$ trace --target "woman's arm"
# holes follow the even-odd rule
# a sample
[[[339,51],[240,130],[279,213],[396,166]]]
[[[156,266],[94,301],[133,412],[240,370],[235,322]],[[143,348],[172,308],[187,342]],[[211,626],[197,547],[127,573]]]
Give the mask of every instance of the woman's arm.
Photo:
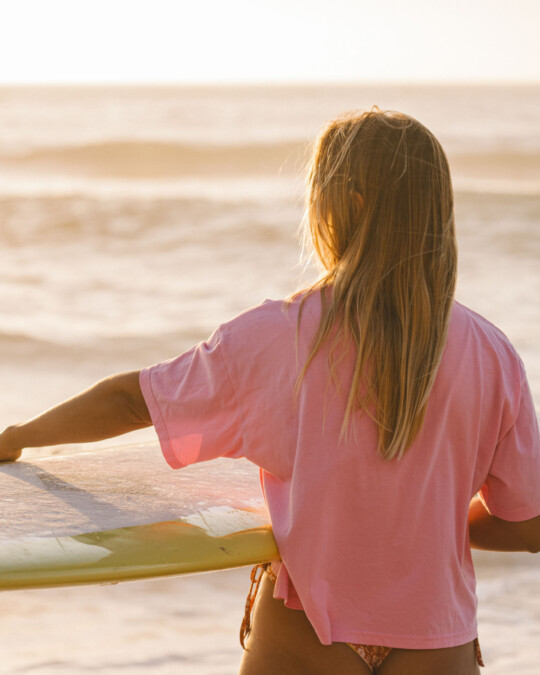
[[[19,458],[23,448],[95,441],[116,436],[152,425],[151,419],[139,385],[139,370],[115,375],[100,381],[90,388],[24,423],[8,427],[0,435],[0,461],[12,461]]]
[[[470,543],[472,548],[495,551],[527,551],[535,553],[540,552],[540,516],[524,521],[511,522],[503,520],[489,513],[485,506],[478,496],[474,496],[469,508],[469,527]]]

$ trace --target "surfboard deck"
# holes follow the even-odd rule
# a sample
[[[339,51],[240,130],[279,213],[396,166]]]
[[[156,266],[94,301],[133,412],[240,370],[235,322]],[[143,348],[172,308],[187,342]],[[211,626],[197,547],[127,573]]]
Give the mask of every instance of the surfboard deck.
[[[0,590],[114,582],[224,569],[279,559],[259,481],[258,469],[246,460],[217,459],[175,471],[166,466],[157,442],[74,454],[53,456],[0,465]]]

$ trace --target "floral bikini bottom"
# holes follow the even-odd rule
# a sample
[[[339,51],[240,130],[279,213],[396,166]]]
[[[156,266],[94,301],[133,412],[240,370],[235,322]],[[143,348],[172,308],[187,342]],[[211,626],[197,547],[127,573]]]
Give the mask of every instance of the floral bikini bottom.
[[[240,632],[240,641],[243,648],[245,648],[244,642],[251,629],[251,614],[263,574],[266,571],[274,584],[276,580],[276,576],[270,564],[258,564],[252,569],[251,576],[251,586],[246,601],[245,613]],[[382,664],[391,651],[391,647],[372,645],[345,643],[350,647],[359,655],[370,669],[373,674],[375,675]],[[479,642],[477,637],[474,642],[477,662],[480,666],[484,667]]]

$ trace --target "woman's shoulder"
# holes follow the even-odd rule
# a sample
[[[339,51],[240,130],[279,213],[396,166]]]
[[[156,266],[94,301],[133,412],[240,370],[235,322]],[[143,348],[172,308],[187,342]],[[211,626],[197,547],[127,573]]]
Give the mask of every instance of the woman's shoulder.
[[[301,323],[303,335],[309,326],[316,327],[320,313],[320,304],[315,297],[306,297],[303,303],[301,295],[292,298],[273,300],[268,299],[258,305],[247,309],[219,327],[216,333],[222,353],[228,363],[242,363],[244,368],[262,369],[280,366],[293,368],[296,358],[296,351],[298,343],[298,328]]]
[[[522,363],[518,353],[511,341],[501,329],[484,316],[455,300],[453,305],[449,331],[449,341],[453,341],[456,348],[463,357],[467,351],[482,353],[486,358],[495,358],[499,361],[503,361],[521,369]]]
[[[276,331],[283,331],[288,332],[297,330],[299,315],[308,320],[317,320],[320,315],[320,292],[301,292],[287,298],[279,299],[267,299],[258,305],[248,308],[229,321],[221,325],[219,330],[223,333],[230,335],[248,330],[252,336],[254,333],[268,335],[268,331],[272,332],[274,338]]]

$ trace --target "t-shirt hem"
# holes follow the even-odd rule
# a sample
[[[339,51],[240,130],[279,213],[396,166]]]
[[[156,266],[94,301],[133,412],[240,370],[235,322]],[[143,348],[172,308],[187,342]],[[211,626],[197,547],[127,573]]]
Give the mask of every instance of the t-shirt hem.
[[[151,367],[141,370],[139,377],[139,383],[154,427],[159,441],[161,450],[165,460],[170,467],[174,469],[179,469],[184,467],[185,465],[179,461],[173,450],[165,422],[162,417],[160,409],[152,390],[151,381]]]
[[[462,645],[472,641],[478,637],[476,622],[474,627],[466,631],[450,634],[434,636],[426,636],[420,637],[412,635],[377,633],[373,632],[357,632],[337,629],[333,630],[327,640],[319,635],[320,642],[327,645],[336,642],[342,642],[354,644],[373,645],[406,649],[433,649],[454,647]],[[273,596],[283,600],[286,607],[301,611],[305,611],[299,599],[294,597],[282,597],[279,593]]]
[[[286,607],[292,609],[303,611],[303,607],[301,603],[298,599],[292,598],[281,598],[278,594],[277,596],[273,596],[275,597],[283,600]]]
[[[535,505],[515,510],[508,510],[501,508],[496,504],[492,504],[486,501],[485,503],[491,514],[497,517],[510,522],[517,522],[531,519],[540,515],[540,502],[536,503]]]
[[[331,638],[331,642],[343,642],[355,644],[373,645],[405,649],[434,649],[456,647],[472,641],[478,637],[476,625],[475,628],[465,632],[440,636],[423,636],[401,635],[381,633],[359,632],[353,632],[337,630],[332,632]]]

